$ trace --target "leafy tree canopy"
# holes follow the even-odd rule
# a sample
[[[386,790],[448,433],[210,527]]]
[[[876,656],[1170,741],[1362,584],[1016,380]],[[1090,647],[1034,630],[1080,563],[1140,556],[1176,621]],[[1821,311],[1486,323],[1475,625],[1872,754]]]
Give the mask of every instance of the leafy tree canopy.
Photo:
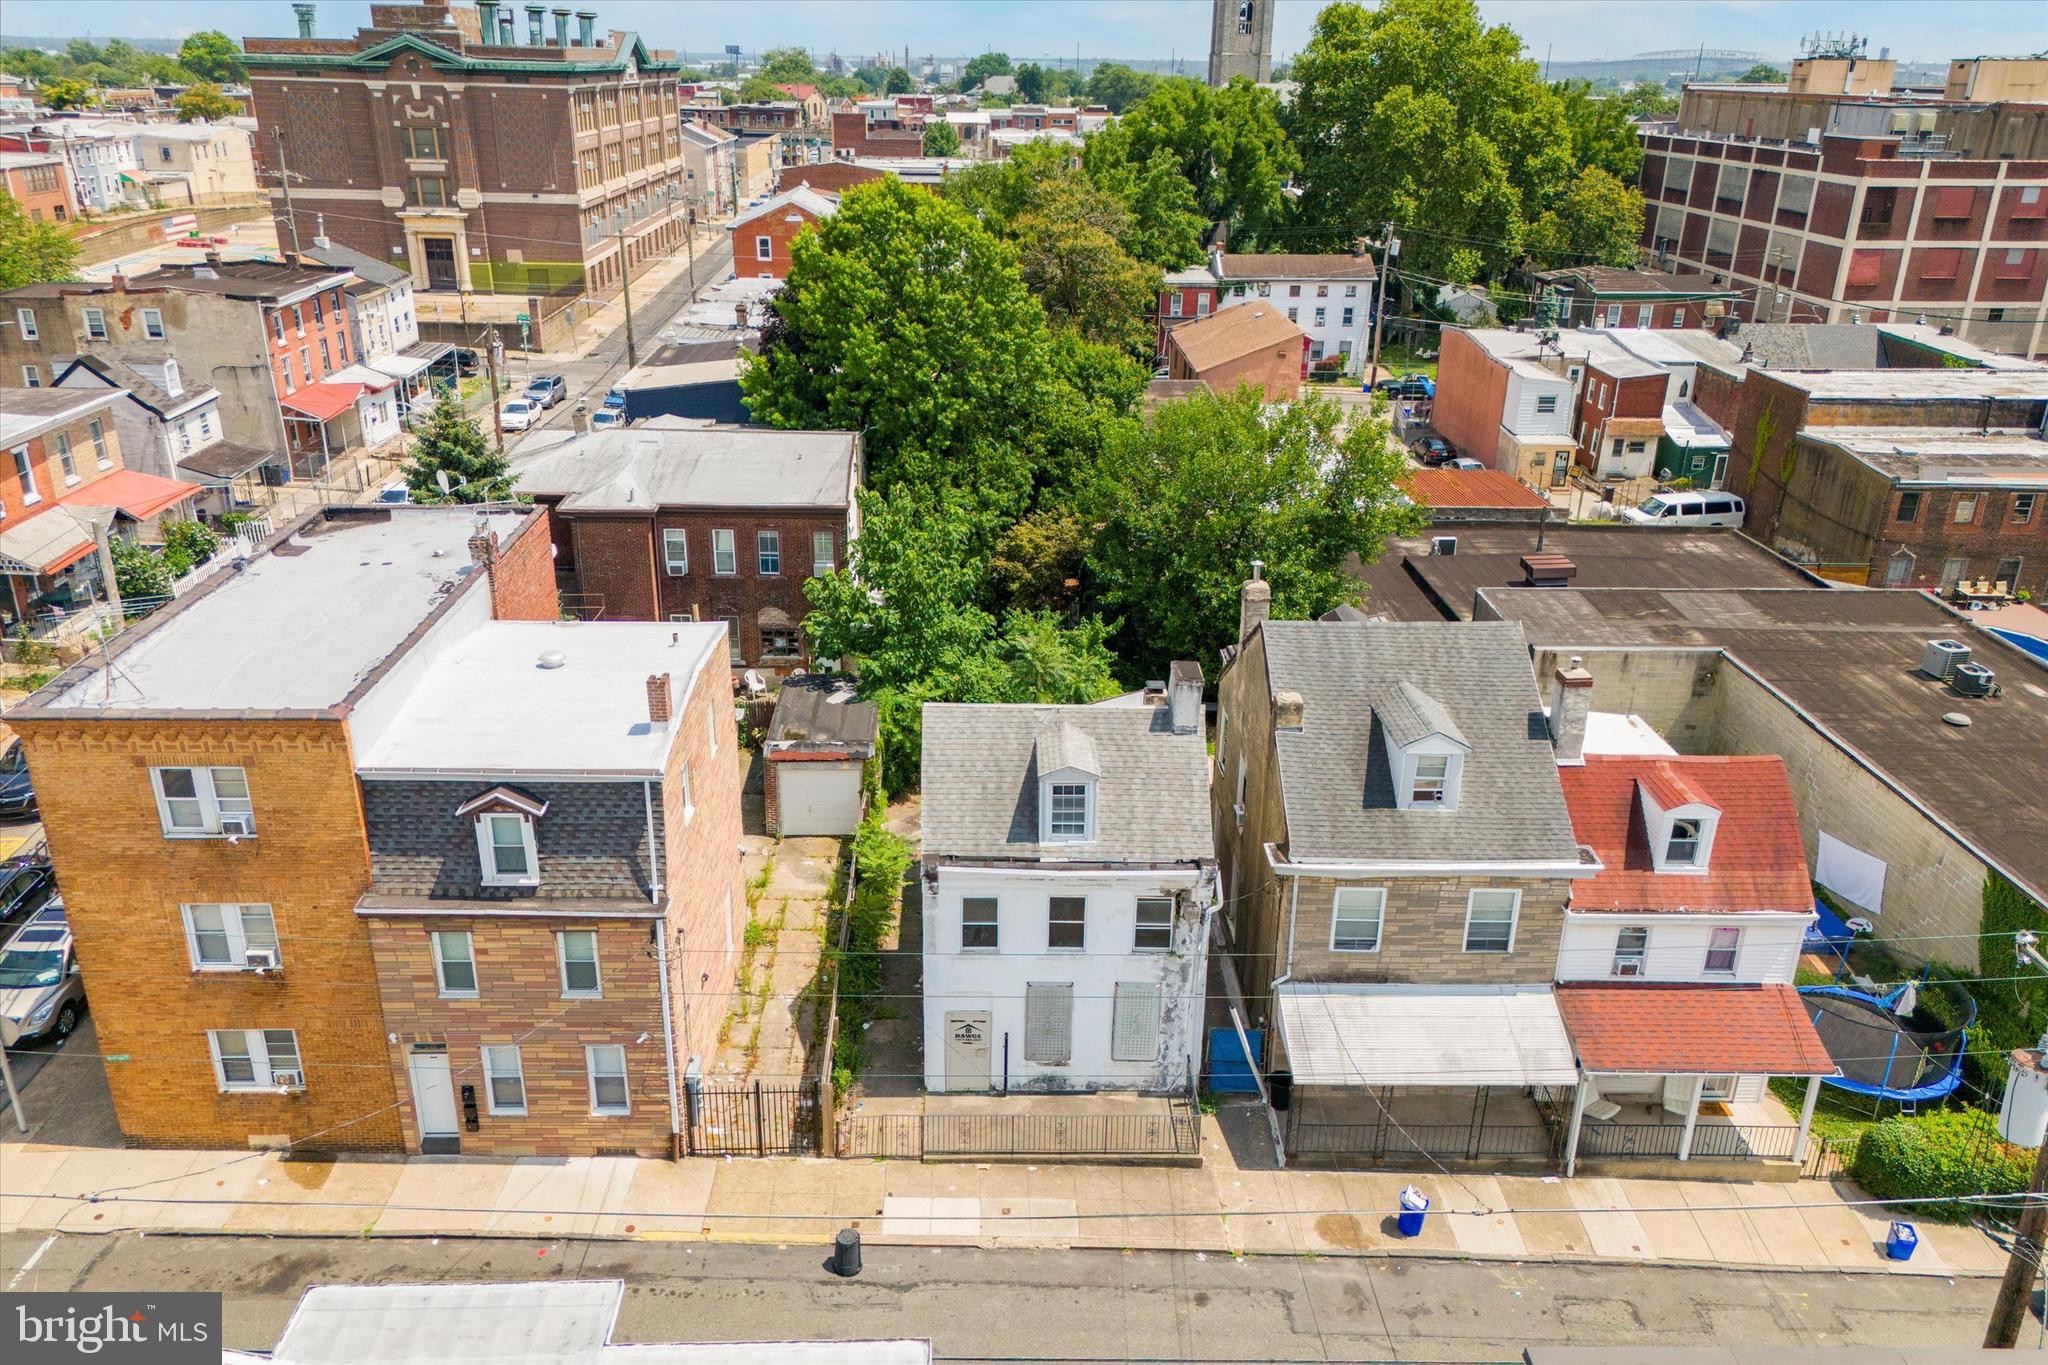
[[[1086,512],[1096,527],[1087,561],[1100,610],[1122,617],[1119,655],[1147,677],[1161,676],[1172,659],[1206,659],[1235,637],[1238,590],[1254,557],[1265,561],[1276,618],[1312,618],[1358,595],[1345,564],[1353,553],[1373,560],[1387,537],[1420,529],[1422,515],[1399,495],[1404,458],[1390,447],[1384,417],[1361,419],[1341,435],[1339,406],[1314,394],[1284,408],[1270,409],[1254,390],[1224,396],[1202,393],[1161,407],[1145,422],[1116,430]]]
[[[1118,115],[1147,96],[1157,84],[1157,77],[1118,63],[1102,63],[1094,68],[1085,87],[1086,96],[1093,103],[1102,104]]]
[[[1634,183],[1642,162],[1641,143],[1633,124],[1631,111],[1618,97],[1596,93],[1588,81],[1577,80],[1555,84],[1572,137],[1573,147],[1582,165],[1597,167],[1622,182]]]
[[[1678,97],[1660,86],[1649,84],[1637,84],[1616,96],[1616,101],[1631,118],[1666,116],[1675,113],[1678,107]]]
[[[1148,312],[1160,285],[1160,271],[1139,261],[1119,244],[1129,230],[1130,216],[1116,197],[1093,186],[1076,170],[1041,185],[1012,224],[1022,275],[1055,326],[1069,327],[1088,341],[1115,347],[1135,356],[1149,355],[1154,340]]]
[[[247,81],[247,71],[240,50],[232,40],[217,29],[195,32],[184,40],[179,53],[179,63],[196,76],[217,83],[237,83]]]
[[[903,67],[897,66],[889,69],[884,77],[883,94],[907,94],[912,92],[914,87],[910,73]]]
[[[1736,82],[1744,84],[1784,84],[1788,78],[1787,72],[1768,63],[1759,63],[1736,77]]]
[[[964,68],[959,84],[961,91],[969,91],[982,84],[989,76],[1012,73],[1013,69],[1011,61],[1007,54],[999,52],[985,52],[970,59]]]
[[[742,82],[738,94],[739,101],[745,103],[771,102],[790,98],[787,93],[781,90],[776,80],[763,73],[756,73]]]
[[[1558,206],[1546,210],[1526,234],[1529,257],[1542,269],[1589,263],[1623,266],[1634,266],[1640,258],[1640,238],[1644,221],[1644,201],[1640,192],[1597,166],[1583,168]]]
[[[933,118],[925,124],[922,153],[929,157],[953,157],[959,154],[961,145],[957,130],[944,118]]]
[[[514,496],[508,460],[492,448],[476,420],[465,412],[459,402],[445,396],[431,405],[416,438],[404,473],[413,501],[420,503],[472,503],[506,501]],[[450,492],[442,494],[437,475],[444,472],[449,476]]]
[[[1025,63],[1016,68],[1018,94],[1028,102],[1040,102],[1045,99],[1046,81],[1046,69],[1035,63]]]
[[[43,82],[38,89],[39,99],[53,110],[84,108],[90,103],[92,96],[91,88],[82,80],[70,78],[60,78]]]
[[[8,196],[0,195],[0,289],[11,289],[28,284],[73,279],[78,253],[78,243],[61,224],[31,220],[19,202]]]
[[[807,49],[793,46],[767,50],[763,55],[758,74],[773,83],[814,83],[817,75]]]
[[[174,99],[173,108],[179,122],[216,121],[230,117],[238,112],[239,105],[223,93],[218,85],[208,82],[200,82],[189,87]]]
[[[1278,98],[1241,77],[1220,90],[1186,78],[1166,78],[1116,122],[1089,137],[1084,157],[1091,174],[1105,183],[1117,176],[1116,163],[1125,163],[1134,175],[1163,151],[1193,191],[1198,211],[1208,220],[1228,223],[1231,241],[1243,249],[1272,236],[1286,223],[1290,211],[1284,189],[1300,162],[1282,126]]]

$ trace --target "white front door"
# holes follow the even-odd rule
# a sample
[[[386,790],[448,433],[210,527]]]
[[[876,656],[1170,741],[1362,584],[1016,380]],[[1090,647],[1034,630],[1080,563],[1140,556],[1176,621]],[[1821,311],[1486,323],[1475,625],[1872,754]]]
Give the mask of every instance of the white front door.
[[[458,1133],[458,1116],[448,1057],[445,1051],[413,1053],[409,1059],[410,1083],[422,1139],[456,1137]]]
[[[949,1093],[989,1090],[991,1085],[990,1013],[983,1011],[948,1012],[945,1019],[945,1090]]]

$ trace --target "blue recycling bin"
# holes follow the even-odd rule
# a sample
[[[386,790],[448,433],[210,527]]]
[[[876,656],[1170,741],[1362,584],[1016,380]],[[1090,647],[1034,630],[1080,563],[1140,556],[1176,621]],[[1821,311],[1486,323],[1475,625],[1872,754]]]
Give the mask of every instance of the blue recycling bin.
[[[1418,1237],[1423,1229],[1425,1216],[1431,1201],[1412,1185],[1402,1191],[1399,1197],[1400,1208],[1397,1217],[1398,1233],[1404,1237]]]
[[[1910,1260],[1917,1246],[1917,1234],[1912,1224],[1901,1221],[1894,1221],[1890,1225],[1885,1245],[1888,1259],[1901,1262]]]

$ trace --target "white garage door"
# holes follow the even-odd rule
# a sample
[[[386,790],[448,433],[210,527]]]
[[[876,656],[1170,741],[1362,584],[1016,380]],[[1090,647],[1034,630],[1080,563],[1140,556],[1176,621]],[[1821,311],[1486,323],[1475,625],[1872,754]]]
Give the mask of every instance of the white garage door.
[[[857,762],[778,762],[781,828],[784,835],[849,835],[859,822],[861,767]]]

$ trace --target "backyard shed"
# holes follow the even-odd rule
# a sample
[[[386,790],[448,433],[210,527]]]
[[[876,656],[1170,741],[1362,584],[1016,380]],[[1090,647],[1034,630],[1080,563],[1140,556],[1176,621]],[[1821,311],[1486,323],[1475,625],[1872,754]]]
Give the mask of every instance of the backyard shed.
[[[794,675],[784,682],[764,745],[766,826],[776,836],[851,835],[861,818],[862,767],[873,753],[878,729],[878,711],[874,702],[859,699],[855,682],[841,674]]]

